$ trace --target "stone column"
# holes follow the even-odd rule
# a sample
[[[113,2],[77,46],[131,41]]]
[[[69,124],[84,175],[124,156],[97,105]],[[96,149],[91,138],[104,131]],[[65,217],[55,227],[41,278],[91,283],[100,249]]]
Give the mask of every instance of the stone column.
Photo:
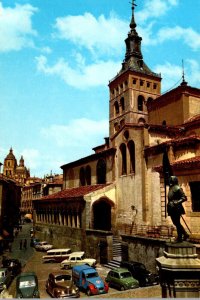
[[[183,242],[181,243],[167,243],[164,252],[164,256],[160,257],[156,259],[159,270],[160,282],[162,290],[162,298],[200,298],[200,259],[198,259],[198,255],[196,253],[196,247],[192,244],[188,242]]]

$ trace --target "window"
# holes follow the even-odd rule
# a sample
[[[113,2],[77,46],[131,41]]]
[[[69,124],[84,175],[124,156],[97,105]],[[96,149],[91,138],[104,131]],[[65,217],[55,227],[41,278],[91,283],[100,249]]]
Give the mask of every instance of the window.
[[[103,159],[99,159],[99,162],[98,160],[96,169],[97,179],[97,184],[102,184],[106,183],[106,161]]]
[[[128,146],[130,161],[130,173],[135,173],[135,144],[132,140],[128,142]]]
[[[86,181],[87,185],[91,185],[91,167],[88,165],[87,164],[85,171]]]
[[[147,82],[147,88],[151,87],[150,86],[150,82]]]
[[[127,174],[127,163],[126,150],[126,146],[125,144],[121,144],[120,146],[121,156],[122,163],[121,170],[121,174],[123,175]]]
[[[144,97],[140,95],[138,97],[138,109],[139,111],[143,111],[143,107]]]
[[[142,80],[140,80],[140,86],[143,86],[144,85],[144,81]]]
[[[124,111],[125,107],[124,98],[123,96],[120,100],[120,103],[122,111]]]
[[[135,79],[133,79],[133,84],[136,84],[137,80]]]
[[[157,84],[154,83],[153,86],[154,90],[155,89],[157,88]]]
[[[118,114],[119,112],[119,105],[117,101],[114,103],[115,110],[115,114]]]
[[[192,209],[193,212],[200,212],[200,196],[199,198],[200,192],[200,182],[194,181],[196,182],[191,182],[189,183],[191,192]]]
[[[85,172],[83,167],[81,167],[80,172],[80,184],[81,186],[85,186]]]

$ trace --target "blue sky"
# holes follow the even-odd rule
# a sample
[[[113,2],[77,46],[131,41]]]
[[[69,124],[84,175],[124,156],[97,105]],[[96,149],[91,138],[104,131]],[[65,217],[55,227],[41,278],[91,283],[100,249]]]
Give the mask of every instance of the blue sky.
[[[32,176],[43,176],[50,173],[62,173],[60,166],[93,153],[92,148],[104,143],[104,137],[108,136],[109,96],[108,83],[120,69],[125,53],[125,45],[124,41],[128,34],[131,15],[131,1],[127,0],[21,0],[0,0],[0,7],[0,145],[0,162],[2,162],[12,146],[17,160],[23,155],[25,160],[25,164],[30,170]],[[153,71],[162,75],[162,93],[180,83],[182,72],[182,58],[184,61],[185,77],[189,85],[200,88],[200,26],[199,22],[200,0],[137,0],[135,15],[138,33],[142,38],[142,51],[145,62]]]

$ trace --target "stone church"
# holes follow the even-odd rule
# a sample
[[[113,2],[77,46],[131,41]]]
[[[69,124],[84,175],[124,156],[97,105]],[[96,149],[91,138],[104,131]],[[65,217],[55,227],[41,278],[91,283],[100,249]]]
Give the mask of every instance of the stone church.
[[[82,249],[94,257],[105,256],[109,259],[112,258],[112,237],[121,235],[121,228],[133,226],[137,229],[143,225],[145,229],[144,236],[146,236],[147,228],[158,228],[164,226],[170,229],[172,224],[166,213],[166,190],[163,177],[163,152],[167,153],[173,172],[178,177],[179,182],[187,196],[187,200],[184,204],[186,213],[184,217],[195,240],[199,241],[200,223],[200,115],[200,89],[188,85],[183,75],[181,85],[161,95],[161,75],[153,72],[145,62],[141,50],[142,38],[138,35],[134,15],[134,5],[132,5],[132,15],[130,23],[130,29],[125,40],[126,52],[121,68],[117,74],[109,83],[109,135],[103,144],[93,148],[94,153],[88,156],[61,166],[63,173],[63,188],[60,192],[34,200],[34,217],[36,229],[39,236],[49,240],[57,247],[71,247],[73,251]],[[133,234],[131,230],[128,234]]]
[[[24,159],[22,155],[21,157],[18,164],[12,148],[10,148],[10,150],[8,154],[4,160],[3,169],[3,175],[4,175],[9,178],[11,178],[15,180],[19,183],[24,184],[27,178],[30,177],[30,171],[24,164]]]

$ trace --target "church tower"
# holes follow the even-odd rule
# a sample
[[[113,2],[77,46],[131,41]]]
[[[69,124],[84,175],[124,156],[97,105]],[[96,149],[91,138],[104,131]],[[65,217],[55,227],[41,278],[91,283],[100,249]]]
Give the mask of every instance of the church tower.
[[[145,64],[141,50],[141,44],[142,38],[138,34],[136,30],[136,26],[134,14],[135,4],[135,0],[132,0],[132,16],[130,24],[130,29],[128,36],[125,40],[126,49],[125,58],[122,64],[122,67],[118,74],[109,82],[110,100],[109,109],[110,113],[109,120],[109,134],[111,138],[115,134],[126,124],[142,124],[148,121],[147,109],[146,104],[159,96],[160,96],[161,86],[161,76],[151,71],[149,67]]]
[[[13,149],[11,147],[9,153],[4,160],[3,171],[3,175],[8,176],[6,177],[11,177],[13,178],[15,174],[16,166],[17,168],[17,161],[13,153]]]

